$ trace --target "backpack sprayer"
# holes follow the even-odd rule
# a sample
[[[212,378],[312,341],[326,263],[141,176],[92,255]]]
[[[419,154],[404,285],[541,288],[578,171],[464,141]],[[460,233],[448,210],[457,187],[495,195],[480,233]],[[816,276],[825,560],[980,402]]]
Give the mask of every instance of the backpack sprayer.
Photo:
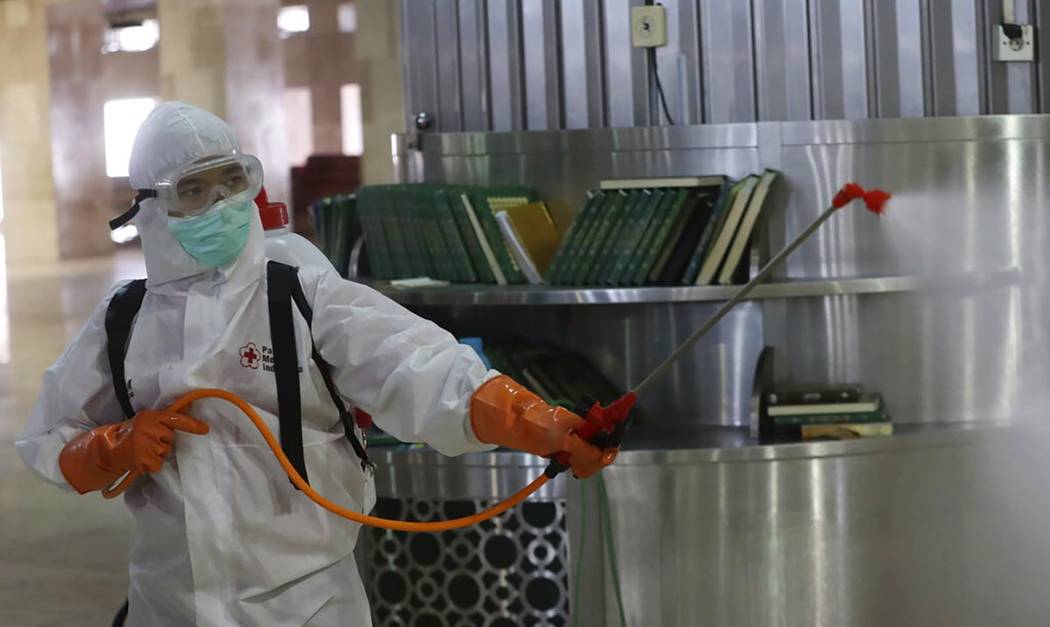
[[[705,335],[793,252],[838,210],[856,200],[862,200],[869,211],[881,216],[891,195],[880,189],[866,190],[856,183],[849,183],[842,187],[834,197],[831,205],[809,226],[775,256],[707,321],[673,351],[670,356],[633,389],[607,406],[595,403],[578,407],[575,412],[584,418],[584,425],[574,433],[582,439],[602,449],[619,447],[630,419],[630,412],[640,395],[686,351]],[[467,527],[495,517],[522,502],[548,482],[570,466],[567,453],[556,453],[544,472],[519,492],[490,508],[469,516],[434,522],[409,522],[370,516],[333,502],[316,492],[302,477],[285,454],[279,442],[253,407],[238,396],[222,389],[199,389],[178,398],[168,409],[175,414],[184,411],[195,401],[206,398],[221,398],[238,407],[254,424],[294,485],[319,506],[339,516],[360,524],[398,531],[439,532]],[[121,494],[139,475],[133,472],[128,474],[115,486],[102,492],[107,499]]]

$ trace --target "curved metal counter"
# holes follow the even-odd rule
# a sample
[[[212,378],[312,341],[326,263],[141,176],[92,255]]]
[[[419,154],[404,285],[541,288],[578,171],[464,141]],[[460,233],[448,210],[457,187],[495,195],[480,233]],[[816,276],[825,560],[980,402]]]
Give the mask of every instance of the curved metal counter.
[[[740,428],[712,428],[639,437],[604,474],[623,598],[628,625],[1017,625],[1050,624],[1050,605],[1044,583],[1050,580],[1050,531],[1043,532],[1050,506],[1050,464],[1042,461],[1050,439],[1045,432],[1025,428],[898,425],[899,435],[883,439],[756,446]],[[543,459],[504,451],[449,459],[427,450],[375,450],[379,497],[402,499],[488,500],[508,496],[543,471]],[[562,502],[574,569],[581,536],[581,518],[588,517],[581,567],[578,625],[619,625],[612,578],[597,522],[595,483],[558,478],[535,499]],[[549,624],[565,624],[551,611]]]

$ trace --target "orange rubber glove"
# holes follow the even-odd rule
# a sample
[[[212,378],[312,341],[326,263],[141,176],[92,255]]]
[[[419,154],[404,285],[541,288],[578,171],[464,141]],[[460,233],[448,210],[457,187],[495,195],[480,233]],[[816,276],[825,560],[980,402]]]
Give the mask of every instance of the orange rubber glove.
[[[208,433],[208,424],[189,416],[163,411],[146,410],[138,413],[130,420],[98,427],[78,436],[66,444],[59,456],[60,469],[69,484],[81,494],[108,487],[127,472],[157,472],[173,449],[176,430],[201,435]]]
[[[479,440],[547,457],[562,452],[569,453],[572,473],[578,478],[587,478],[613,462],[619,449],[602,450],[580,439],[572,432],[584,424],[583,418],[568,410],[550,405],[506,375],[502,375],[486,382],[475,392],[471,400],[471,425]]]

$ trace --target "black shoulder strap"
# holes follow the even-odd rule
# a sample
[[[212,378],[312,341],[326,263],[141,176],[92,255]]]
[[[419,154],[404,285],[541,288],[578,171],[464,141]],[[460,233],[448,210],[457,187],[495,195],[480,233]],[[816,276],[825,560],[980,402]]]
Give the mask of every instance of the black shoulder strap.
[[[107,335],[107,353],[115,394],[126,417],[130,419],[136,414],[131,404],[125,371],[125,358],[133,322],[142,304],[146,291],[146,279],[138,279],[126,284],[115,293],[108,304],[105,319],[105,327]]]
[[[308,481],[302,439],[302,415],[296,340],[291,306],[293,301],[308,323],[312,323],[312,310],[303,293],[297,269],[271,260],[267,267],[267,288],[278,402],[280,441],[283,450],[302,477]],[[128,283],[116,292],[107,307],[105,326],[107,337],[107,353],[115,393],[123,411],[128,418],[134,417],[135,411],[131,404],[125,372],[125,357],[133,323],[146,293],[145,278]],[[364,467],[371,465],[364,447],[356,435],[353,418],[345,406],[332,378],[330,366],[313,347],[313,358],[318,367],[330,395],[339,412],[348,438]]]
[[[354,417],[349,411],[340,394],[332,376],[332,366],[322,358],[313,341],[311,333],[312,358],[317,366],[333,403],[338,411],[347,437],[350,442],[364,469],[374,466],[368,457],[366,448],[357,436]],[[311,328],[313,312],[303,292],[301,283],[297,278],[292,287],[292,297],[299,310]]]
[[[302,441],[302,418],[297,349],[292,310],[292,295],[293,285],[299,283],[296,269],[286,265],[271,261],[267,264],[267,289],[271,338],[274,360],[274,372],[276,381],[280,438],[282,449],[300,475],[308,481]]]

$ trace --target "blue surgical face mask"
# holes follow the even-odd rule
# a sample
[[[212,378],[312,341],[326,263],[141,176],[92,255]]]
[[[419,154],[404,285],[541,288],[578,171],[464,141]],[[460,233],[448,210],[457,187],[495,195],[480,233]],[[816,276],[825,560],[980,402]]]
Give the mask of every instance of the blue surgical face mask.
[[[218,202],[205,214],[189,218],[169,218],[168,223],[172,234],[186,252],[204,267],[217,268],[233,262],[241,253],[247,241],[250,230],[252,200],[225,199]]]

